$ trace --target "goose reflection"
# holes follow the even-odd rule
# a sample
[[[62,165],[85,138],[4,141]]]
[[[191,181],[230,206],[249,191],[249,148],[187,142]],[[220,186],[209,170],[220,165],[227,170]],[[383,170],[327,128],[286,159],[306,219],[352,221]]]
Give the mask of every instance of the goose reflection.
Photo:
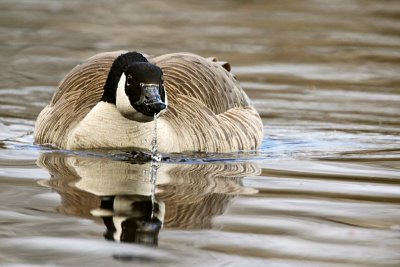
[[[92,214],[102,217],[104,223],[108,230],[104,233],[104,237],[109,240],[124,242],[130,242],[153,245],[157,245],[158,241],[158,234],[160,229],[161,229],[164,216],[164,203],[156,201],[152,201],[152,197],[137,195],[133,195],[129,196],[121,196],[101,197],[101,204],[100,209],[96,212],[92,211]]]
[[[162,163],[157,170],[157,178],[156,183],[152,183],[149,174],[151,166],[151,162],[141,163],[126,161],[119,161],[108,158],[91,157],[74,155],[68,155],[58,152],[42,153],[38,160],[38,166],[47,169],[51,177],[48,181],[43,179],[40,183],[53,189],[61,196],[61,203],[57,211],[64,214],[88,218],[104,223],[107,229],[103,236],[107,239],[122,242],[132,242],[151,245],[157,245],[159,232],[162,227],[188,229],[200,229],[211,228],[212,218],[223,213],[232,198],[237,195],[258,193],[255,189],[243,187],[240,179],[245,176],[258,175],[260,171],[256,165],[248,162],[193,164],[180,164]]]

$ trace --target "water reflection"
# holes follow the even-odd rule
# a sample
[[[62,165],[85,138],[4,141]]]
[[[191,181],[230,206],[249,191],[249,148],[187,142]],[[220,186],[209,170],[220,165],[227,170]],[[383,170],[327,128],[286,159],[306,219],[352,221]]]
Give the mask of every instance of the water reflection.
[[[152,245],[158,245],[158,235],[163,223],[165,208],[165,206],[163,202],[157,200],[153,202],[151,197],[140,195],[118,195],[120,196],[101,197],[101,202],[100,209],[95,212],[92,211],[93,215],[102,217],[104,223],[108,230],[104,234],[105,239],[121,242],[136,243]]]
[[[72,155],[56,152],[42,153],[38,160],[38,165],[48,170],[51,176],[50,180],[42,180],[40,183],[53,189],[61,196],[61,204],[56,210],[60,213],[88,218],[104,223],[106,227],[104,235],[106,239],[121,242],[132,242],[150,245],[157,245],[159,231],[163,227],[186,229],[200,229],[211,228],[211,222],[212,218],[223,213],[232,198],[240,194],[255,194],[257,190],[241,186],[241,178],[250,175],[257,175],[261,172],[256,165],[248,162],[196,164],[178,164],[162,163],[157,172],[157,180],[155,186],[151,181],[149,174],[151,166],[150,162],[117,161],[113,159]]]

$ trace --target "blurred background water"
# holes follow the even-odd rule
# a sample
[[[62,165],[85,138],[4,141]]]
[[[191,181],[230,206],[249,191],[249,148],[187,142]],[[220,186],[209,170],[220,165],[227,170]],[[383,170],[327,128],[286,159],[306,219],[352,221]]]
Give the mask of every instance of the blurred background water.
[[[148,266],[399,266],[400,260],[400,3],[396,1],[349,0],[265,1],[164,1],[0,0],[0,266],[101,266],[135,264]],[[139,164],[123,151],[70,152],[49,150],[33,145],[32,130],[37,115],[50,99],[57,84],[72,67],[96,53],[121,49],[134,50],[153,55],[181,51],[193,52],[207,57],[214,56],[231,63],[235,74],[263,118],[265,133],[263,145],[259,152],[216,155],[172,155],[160,165],[156,187],[152,188],[147,176],[149,163]],[[150,197],[153,189],[156,193],[155,198]]]

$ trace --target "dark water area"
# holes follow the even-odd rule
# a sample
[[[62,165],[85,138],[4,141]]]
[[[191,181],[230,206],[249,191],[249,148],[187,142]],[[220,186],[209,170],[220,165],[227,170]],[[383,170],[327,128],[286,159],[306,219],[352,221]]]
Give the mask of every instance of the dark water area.
[[[0,8],[0,266],[7,266],[264,266],[400,266],[400,1],[323,1],[93,1],[1,0]],[[151,163],[125,151],[60,151],[33,145],[32,133],[37,115],[49,101],[58,83],[71,68],[96,53],[121,49],[138,51],[153,55],[185,51],[229,61],[236,76],[260,113],[264,124],[264,142],[259,151],[224,154],[166,155],[159,167],[155,186],[149,179]]]

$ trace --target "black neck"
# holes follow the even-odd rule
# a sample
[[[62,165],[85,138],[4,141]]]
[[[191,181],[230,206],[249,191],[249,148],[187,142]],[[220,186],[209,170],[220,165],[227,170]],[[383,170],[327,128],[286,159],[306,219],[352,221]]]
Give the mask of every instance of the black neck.
[[[116,58],[113,63],[108,74],[106,82],[104,86],[104,90],[102,98],[99,100],[109,103],[116,104],[116,92],[119,80],[124,71],[133,63],[138,62],[149,62],[142,54],[135,52],[129,52],[124,54],[123,54]]]

